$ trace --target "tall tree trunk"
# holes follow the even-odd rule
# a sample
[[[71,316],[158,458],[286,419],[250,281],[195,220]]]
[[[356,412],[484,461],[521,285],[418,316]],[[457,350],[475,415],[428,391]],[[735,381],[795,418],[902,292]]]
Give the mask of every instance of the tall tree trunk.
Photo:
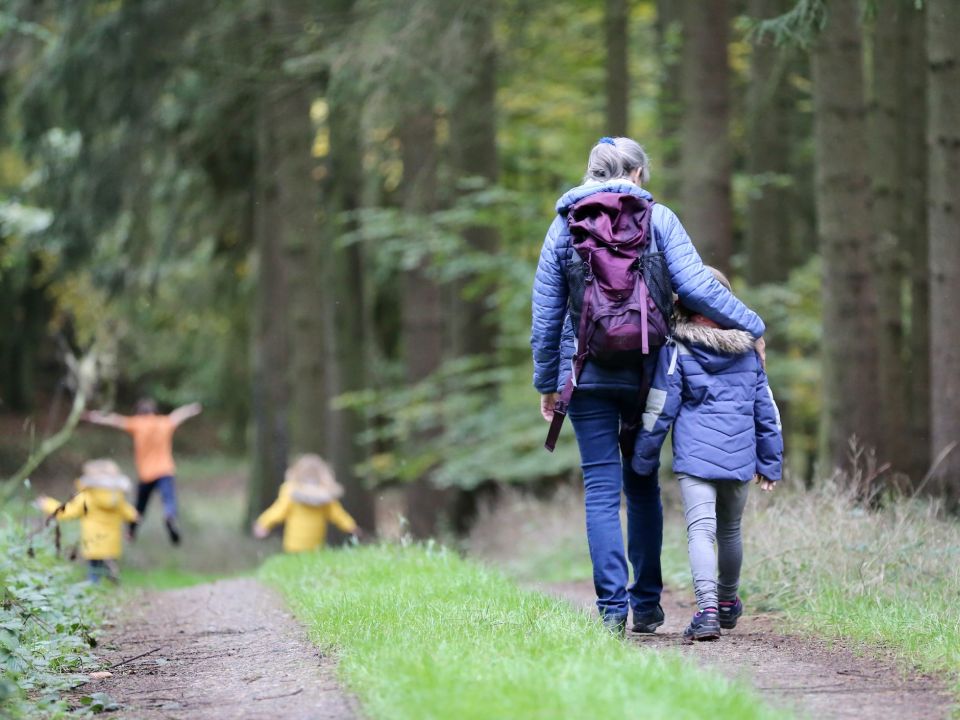
[[[701,2],[683,2],[683,23],[682,95],[683,101],[682,134],[682,219],[704,261],[724,271],[729,271],[732,252],[731,158],[732,154],[729,133],[729,74],[728,51],[729,20],[727,0],[705,0]]]
[[[823,297],[824,333],[823,347],[826,438],[825,457],[834,467],[846,464],[849,439],[855,435],[867,446],[876,447],[880,438],[877,355],[877,300],[871,280],[870,249],[872,238],[867,171],[866,124],[858,9],[856,3],[831,3],[829,18],[815,45],[813,59],[818,226],[824,265]]]
[[[332,296],[327,305],[332,308],[331,339],[332,352],[329,364],[328,386],[331,397],[365,389],[368,384],[367,348],[365,344],[371,332],[367,329],[366,286],[362,244],[342,245],[342,233],[354,229],[355,222],[347,214],[360,208],[363,184],[362,169],[363,138],[361,132],[361,104],[348,89],[349,83],[347,77],[337,77],[328,96],[329,108],[330,153],[325,218],[334,231],[325,253],[329,270],[324,275]],[[375,503],[373,495],[355,469],[363,455],[359,437],[366,425],[364,413],[353,408],[332,408],[330,414],[328,447],[337,475],[345,489],[344,503],[361,527],[372,532],[375,528]]]
[[[461,77],[450,114],[451,128],[451,166],[455,179],[481,178],[488,187],[497,183],[499,167],[497,148],[496,76],[497,64],[493,32],[494,8],[492,3],[465,5],[460,19],[463,26],[463,40],[459,49],[466,73]],[[476,356],[491,364],[496,351],[497,331],[496,315],[489,301],[491,294],[490,279],[473,273],[453,284],[453,300],[451,349],[453,356]],[[477,223],[464,229],[463,240],[467,251],[472,254],[492,256],[498,251],[499,239],[496,227],[490,224]],[[452,528],[458,532],[466,532],[473,519],[477,505],[476,491],[458,489],[449,505]],[[484,389],[491,394],[496,393],[493,386]]]
[[[785,210],[791,206],[796,191],[791,170],[792,116],[795,112],[795,96],[787,80],[795,52],[789,48],[776,48],[770,38],[762,38],[752,48],[747,99],[747,118],[748,126],[746,166],[751,186],[746,215],[746,276],[752,284],[784,281],[793,267],[793,257],[789,250],[794,246],[791,230],[791,214]],[[752,18],[766,19],[778,16],[790,8],[785,0],[750,0],[749,13]]]
[[[605,134],[616,136],[628,136],[629,129],[629,0],[605,0],[606,81],[606,125]]]
[[[960,97],[960,48],[957,43],[960,32],[960,4],[952,0],[927,0],[928,118],[928,204],[930,276],[932,453],[934,457],[954,447],[936,469],[934,489],[955,505],[960,499],[960,408],[960,242]]]
[[[656,34],[660,56],[660,77],[658,85],[657,112],[658,133],[662,149],[661,157],[655,169],[654,180],[661,189],[661,196],[669,204],[680,203],[681,173],[680,133],[682,116],[682,89],[681,56],[683,44],[682,21],[682,7],[685,0],[656,0]]]
[[[253,460],[248,493],[248,519],[252,519],[272,501],[283,480],[289,448],[288,408],[289,404],[288,369],[289,357],[287,323],[289,292],[282,238],[277,231],[280,219],[277,179],[277,143],[270,99],[263,93],[259,100],[256,122],[256,161],[253,220],[258,264],[253,341],[253,383],[252,418],[254,425]]]
[[[313,140],[315,132],[310,113],[311,103],[319,93],[307,77],[287,75],[282,68],[295,51],[290,49],[290,39],[302,34],[309,18],[309,9],[302,0],[289,0],[268,5],[271,33],[260,40],[266,56],[264,72],[268,100],[267,117],[276,141],[276,156],[273,179],[276,188],[277,222],[270,230],[279,237],[284,251],[289,292],[288,316],[290,352],[289,360],[291,451],[298,453],[329,453],[325,432],[330,396],[325,380],[324,347],[324,312],[328,305],[324,283],[320,281],[324,269],[324,234],[327,226],[315,222],[320,200],[319,186],[314,177]]]
[[[408,271],[404,277],[402,321],[404,354],[408,381],[414,383],[424,380],[439,368],[443,358],[445,325],[442,306],[443,292],[429,272],[430,258],[423,258],[415,269]],[[436,118],[432,104],[423,102],[411,108],[401,123],[400,134],[404,172],[404,208],[408,213],[427,214],[436,208],[437,175]],[[427,475],[411,483],[407,491],[407,516],[413,537],[424,538],[434,535],[447,501],[447,493],[436,488]]]
[[[910,8],[906,13],[905,24],[907,29],[902,72],[906,83],[904,104],[900,112],[902,165],[904,174],[904,192],[900,206],[902,215],[901,224],[905,255],[909,264],[910,298],[910,321],[908,343],[908,405],[910,419],[908,451],[910,455],[907,470],[914,483],[919,483],[929,469],[931,461],[930,416],[930,368],[929,243],[927,225],[926,54],[924,10]]]
[[[479,177],[489,185],[496,184],[499,168],[496,137],[496,62],[492,9],[489,4],[465,7],[461,21],[464,26],[463,41],[460,47],[463,62],[468,68],[450,113],[452,144],[451,161],[455,178]],[[477,278],[470,276],[456,287],[452,350],[457,355],[489,355],[495,350],[496,328],[494,315],[487,302],[488,295],[470,287]],[[467,228],[462,236],[469,251],[491,255],[496,252],[498,241],[497,228],[487,224],[478,224]]]
[[[290,410],[292,450],[297,453],[313,452],[328,455],[333,449],[326,436],[332,393],[326,381],[325,353],[329,344],[325,334],[325,313],[331,305],[327,283],[323,282],[328,259],[325,250],[330,231],[329,226],[318,224],[315,219],[319,205],[319,189],[313,175],[314,162],[311,153],[314,131],[310,116],[310,105],[314,95],[308,85],[290,83],[274,85],[272,107],[279,154],[276,171],[279,223],[273,230],[282,238],[289,282],[290,366],[291,399]]]
[[[906,284],[901,204],[907,200],[904,193],[905,171],[901,146],[904,141],[900,119],[905,107],[905,74],[903,64],[906,47],[906,15],[910,10],[906,3],[888,0],[877,13],[872,49],[873,83],[870,111],[870,169],[873,219],[876,236],[873,253],[874,273],[878,297],[879,345],[879,376],[882,417],[882,445],[884,454],[897,469],[907,465],[908,423],[902,298]]]

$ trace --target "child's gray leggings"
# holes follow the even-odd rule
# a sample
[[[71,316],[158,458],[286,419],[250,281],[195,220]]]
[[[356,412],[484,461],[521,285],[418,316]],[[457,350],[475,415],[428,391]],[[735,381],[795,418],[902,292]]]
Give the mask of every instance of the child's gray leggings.
[[[734,480],[713,481],[683,475],[679,477],[688,535],[688,551],[698,607],[702,610],[709,607],[718,608],[718,600],[731,601],[736,598],[742,562],[741,519],[748,494],[749,483]],[[715,541],[718,549],[715,555],[714,547]]]

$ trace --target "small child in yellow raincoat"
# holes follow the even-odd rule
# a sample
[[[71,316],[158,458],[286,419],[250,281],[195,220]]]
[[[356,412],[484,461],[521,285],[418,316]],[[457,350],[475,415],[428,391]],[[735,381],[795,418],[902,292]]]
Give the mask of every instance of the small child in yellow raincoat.
[[[122,534],[124,522],[132,523],[140,519],[135,508],[127,501],[126,495],[132,484],[111,459],[90,460],[83,465],[83,475],[76,481],[77,493],[63,505],[52,497],[40,496],[35,503],[44,513],[58,521],[80,519],[81,527],[80,553],[89,563],[88,579],[96,584],[104,575],[114,581],[119,580],[116,561],[122,556]]]
[[[327,523],[331,523],[344,532],[357,536],[360,530],[353,518],[348,514],[339,501],[343,494],[343,487],[335,480],[332,470],[322,458],[314,454],[306,454],[299,457],[287,471],[276,501],[259,516],[253,527],[253,535],[258,538],[265,538],[273,527],[284,523],[283,548],[285,552],[292,553],[314,550],[325,545]]]

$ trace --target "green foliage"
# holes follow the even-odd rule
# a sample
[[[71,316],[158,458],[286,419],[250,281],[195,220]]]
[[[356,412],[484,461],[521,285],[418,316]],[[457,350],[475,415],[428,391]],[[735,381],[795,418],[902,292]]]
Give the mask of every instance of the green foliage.
[[[62,698],[62,693],[84,681],[82,672],[95,661],[91,651],[95,644],[92,634],[99,594],[86,583],[77,582],[74,572],[53,554],[51,533],[30,537],[19,523],[6,513],[0,516],[0,648],[0,708],[4,717],[44,718],[60,716],[69,708]],[[91,710],[104,704],[104,698],[94,699],[87,703]]]
[[[542,718],[625,717],[642,708],[646,718],[700,718],[706,706],[714,718],[753,718],[785,716],[766,707],[752,692],[669,653],[640,652],[610,635],[597,622],[562,601],[520,589],[497,572],[463,560],[450,551],[433,547],[369,547],[276,557],[263,567],[262,576],[281,590],[323,651],[339,654],[339,670],[371,718]]]
[[[467,358],[447,363],[426,382],[379,393],[373,392],[344,397],[342,401],[355,403],[375,411],[379,419],[363,437],[372,447],[390,447],[389,451],[373,453],[361,470],[375,481],[413,481],[429,471],[438,485],[471,489],[488,480],[517,483],[567,475],[578,467],[578,457],[572,437],[565,437],[554,453],[547,453],[543,447],[547,427],[539,413],[537,394],[530,389],[529,370],[524,362],[513,367],[487,368],[483,359]]]
[[[736,288],[739,296],[763,317],[767,327],[767,369],[771,386],[777,398],[783,405],[788,446],[795,461],[815,457],[817,450],[817,430],[821,408],[822,366],[820,352],[822,340],[822,306],[821,291],[822,263],[819,255],[814,255],[806,264],[792,271],[786,283]]]
[[[767,19],[762,19],[753,26],[753,33],[755,38],[760,39],[767,35],[772,36],[777,45],[786,45],[791,44],[806,48],[813,42],[816,36],[828,20],[828,3],[824,0],[796,0],[795,5],[786,13],[775,18]]]

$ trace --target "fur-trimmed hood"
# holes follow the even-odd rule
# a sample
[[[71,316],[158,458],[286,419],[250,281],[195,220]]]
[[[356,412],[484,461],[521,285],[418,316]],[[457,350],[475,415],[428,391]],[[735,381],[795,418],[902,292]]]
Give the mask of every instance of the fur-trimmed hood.
[[[722,329],[692,322],[690,318],[677,312],[674,317],[675,323],[673,338],[689,352],[707,372],[714,373],[725,369],[746,353],[754,352],[755,340],[748,332],[734,329]]]
[[[337,482],[329,465],[320,456],[313,454],[306,454],[297,458],[286,473],[285,480],[290,489],[292,500],[310,506],[319,506],[328,504],[340,498],[344,493],[342,486]]]
[[[132,486],[129,478],[123,474],[118,465],[114,461],[107,459],[99,459],[86,462],[83,466],[83,474],[77,480],[77,489],[100,489],[118,491],[122,493],[128,492]]]
[[[689,318],[677,312],[674,316],[675,325],[673,334],[675,339],[687,345],[693,345],[724,354],[742,354],[753,350],[755,346],[755,339],[747,332],[741,330],[716,328],[692,322]]]

